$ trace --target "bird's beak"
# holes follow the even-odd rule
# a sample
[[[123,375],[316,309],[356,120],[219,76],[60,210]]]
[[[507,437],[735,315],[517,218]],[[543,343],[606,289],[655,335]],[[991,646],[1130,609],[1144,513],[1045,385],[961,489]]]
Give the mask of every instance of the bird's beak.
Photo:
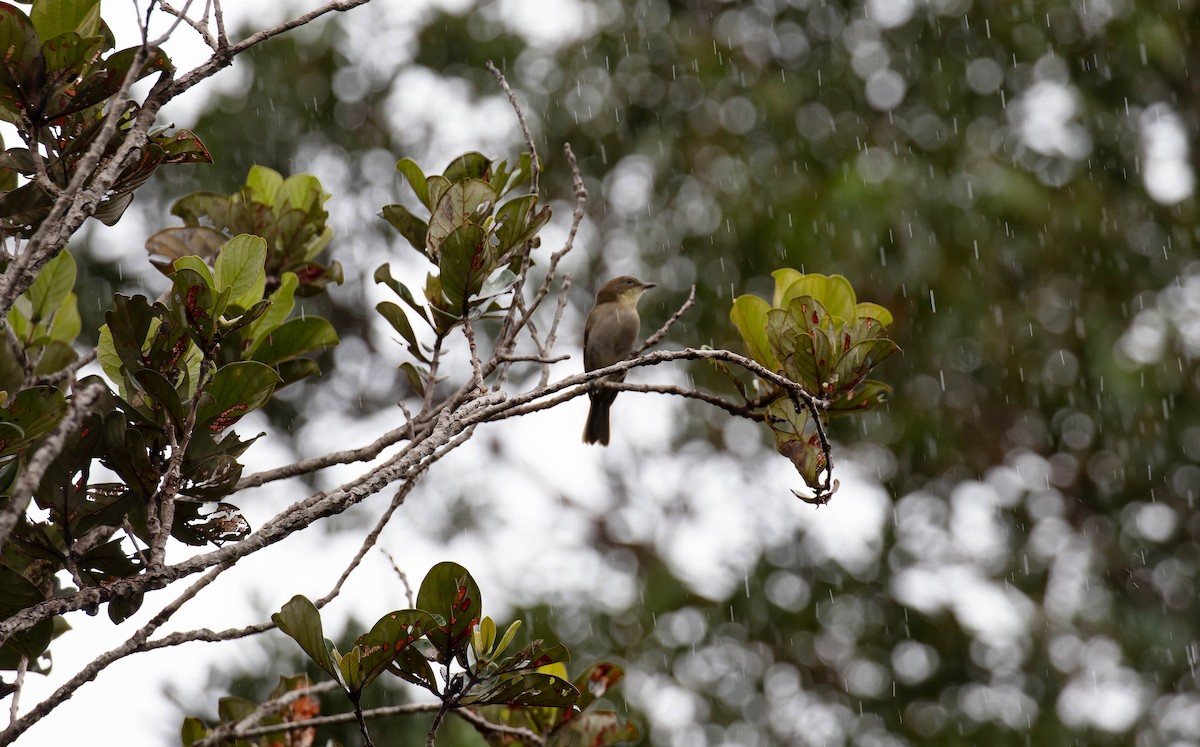
[[[656,287],[657,284],[652,282],[643,282],[642,285],[643,289],[647,289],[651,288]]]

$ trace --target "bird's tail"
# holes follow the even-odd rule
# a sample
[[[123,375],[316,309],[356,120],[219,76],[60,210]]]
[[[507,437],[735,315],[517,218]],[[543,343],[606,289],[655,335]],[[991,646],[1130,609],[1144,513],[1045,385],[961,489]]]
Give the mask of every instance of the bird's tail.
[[[604,446],[609,445],[610,433],[610,421],[609,416],[610,408],[615,397],[615,392],[611,392],[601,391],[592,394],[591,403],[583,435],[583,442],[590,444],[598,443]]]

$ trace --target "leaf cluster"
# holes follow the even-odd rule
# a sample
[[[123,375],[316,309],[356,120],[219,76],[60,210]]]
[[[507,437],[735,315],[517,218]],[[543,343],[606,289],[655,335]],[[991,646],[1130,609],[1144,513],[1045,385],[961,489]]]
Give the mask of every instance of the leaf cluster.
[[[858,301],[852,285],[843,275],[804,274],[788,267],[774,271],[775,289],[772,303],[751,294],[736,298],[729,316],[741,335],[749,356],[765,367],[803,385],[827,403],[819,412],[823,426],[830,416],[866,411],[883,400],[891,389],[884,383],[866,378],[875,367],[900,348],[884,334],[893,319],[889,310],[877,304]],[[811,411],[779,393],[768,405],[767,422],[774,435],[779,452],[792,461],[808,485],[816,490],[828,463]]]
[[[533,641],[515,651],[510,651],[521,623],[515,620],[500,636],[493,619],[482,615],[480,588],[464,567],[447,561],[433,567],[422,582],[414,609],[397,610],[384,615],[344,653],[326,637],[319,611],[307,597],[296,596],[271,618],[278,628],[293,639],[309,657],[341,687],[357,710],[362,691],[385,672],[435,694],[446,709],[472,708],[494,724],[526,728],[548,738],[547,744],[607,745],[637,737],[636,727],[622,723],[613,712],[585,711],[622,678],[621,668],[604,662],[588,668],[572,683],[566,676],[567,649],[562,645]],[[209,731],[200,719],[189,717],[182,728],[185,746],[208,735]],[[230,708],[222,698],[222,721],[233,721],[254,709],[249,702]],[[504,734],[484,732],[492,744],[507,744]]]
[[[221,246],[237,235],[248,234],[263,238],[269,248],[265,268],[265,288],[270,293],[287,283],[289,274],[293,275],[295,294],[305,298],[320,293],[331,283],[340,285],[343,280],[342,266],[337,260],[324,264],[317,259],[333,238],[325,205],[330,196],[314,176],[299,173],[285,178],[273,169],[257,165],[252,167],[243,187],[230,195],[207,192],[192,193],[178,200],[170,210],[186,224],[161,230],[149,238],[146,245],[152,261],[165,275],[173,272],[175,262],[182,257],[194,256],[211,261]]]
[[[0,119],[15,126],[25,146],[11,148],[0,154],[0,230],[22,236],[31,236],[49,214],[58,192],[65,189],[75,177],[82,159],[113,117],[120,132],[130,128],[140,109],[132,100],[111,106],[127,77],[136,81],[154,73],[172,73],[172,61],[159,49],[145,53],[139,46],[111,52],[115,45],[112,33],[100,17],[100,0],[37,0],[28,15],[11,4],[0,2],[0,47],[6,51],[0,69]],[[133,200],[133,192],[163,164],[212,162],[206,148],[193,133],[183,129],[171,134],[162,128],[151,131],[147,142],[125,168],[94,211],[95,217],[108,225],[114,224]],[[106,144],[103,158],[114,158],[124,138],[114,137]],[[84,188],[95,174],[88,173],[84,182]],[[27,180],[18,187],[19,176]]]
[[[240,458],[257,437],[244,440],[229,429],[245,415],[265,405],[279,388],[320,372],[316,362],[305,356],[339,342],[330,322],[312,315],[292,317],[301,282],[295,273],[285,270],[273,290],[267,290],[267,269],[276,253],[263,237],[241,233],[216,247],[208,256],[181,255],[171,264],[171,289],[164,301],[117,295],[101,329],[96,355],[115,392],[96,376],[81,380],[75,389],[96,385],[103,391],[45,471],[31,497],[47,518],[21,516],[0,558],[0,585],[11,590],[0,613],[5,617],[62,591],[56,574],[65,569],[78,586],[87,587],[138,574],[147,567],[142,551],[126,549],[114,534],[123,529],[148,546],[170,537],[192,546],[240,540],[249,534],[250,526],[237,507],[223,500],[235,491],[243,469]],[[78,357],[70,345],[81,330],[74,287],[75,263],[65,250],[50,261],[5,317],[13,333],[1,342],[6,355],[0,356],[0,492],[7,494],[28,465],[32,454],[68,413],[67,393],[50,384],[29,385],[38,377],[55,382]],[[22,655],[34,661],[45,652],[58,622],[52,618],[9,640],[0,652],[0,666],[14,668]],[[140,606],[141,594],[112,600],[106,610],[114,621],[124,620]],[[116,479],[94,479],[99,465],[115,474]],[[155,518],[166,524],[163,537],[155,538]],[[308,177],[291,183],[302,186],[316,181]]]
[[[512,288],[528,251],[541,243],[536,234],[551,219],[550,207],[539,207],[537,194],[525,194],[500,202],[509,193],[530,181],[532,158],[524,153],[511,168],[507,161],[496,162],[475,151],[455,157],[442,173],[427,176],[411,158],[401,159],[396,166],[429,216],[421,219],[402,204],[386,205],[380,214],[436,269],[427,273],[424,289],[416,292],[394,279],[387,263],[376,270],[375,281],[388,287],[441,339],[470,315],[503,311],[499,298]],[[420,342],[404,308],[388,300],[375,307],[406,341],[408,350],[418,363],[406,363],[404,369],[411,383],[420,392],[431,357]]]

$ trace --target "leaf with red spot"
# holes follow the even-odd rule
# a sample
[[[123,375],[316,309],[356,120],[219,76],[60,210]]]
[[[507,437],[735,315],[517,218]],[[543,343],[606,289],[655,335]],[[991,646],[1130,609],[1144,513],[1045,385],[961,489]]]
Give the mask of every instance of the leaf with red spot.
[[[14,121],[31,107],[27,97],[34,87],[34,82],[44,74],[44,61],[41,54],[41,43],[34,26],[27,15],[9,3],[0,3],[0,49],[5,51],[0,57],[0,119]]]
[[[209,396],[200,407],[196,420],[198,426],[214,428],[218,426],[227,427],[246,414],[264,405],[270,398],[281,379],[271,367],[255,361],[242,361],[225,365],[217,370],[205,391]]]
[[[402,669],[418,663],[405,655],[405,651],[437,624],[428,612],[414,609],[405,609],[389,613],[378,620],[369,632],[359,637],[354,644],[361,650],[360,663],[362,670],[362,687],[366,686],[391,665],[398,664]],[[411,674],[422,678],[429,666],[426,662],[424,667],[417,667],[417,671]],[[424,658],[420,656],[420,662],[425,663]]]
[[[563,708],[571,708],[579,696],[578,690],[569,682],[552,675],[534,672],[529,672],[493,680],[487,680],[479,691],[469,693],[461,699],[460,704],[467,705],[501,704]]]
[[[639,736],[639,731],[636,725],[624,722],[619,714],[609,711],[595,711],[577,714],[564,722],[563,726],[554,732],[553,740],[547,743],[559,747],[574,746],[601,747],[635,741]]]
[[[417,598],[417,608],[435,616],[436,626],[427,632],[426,636],[437,652],[436,661],[445,665],[456,658],[463,667],[467,665],[466,654],[472,629],[482,619],[480,589],[466,569],[456,563],[444,562],[433,567],[423,580]]]
[[[580,697],[576,704],[580,710],[584,710],[616,686],[625,674],[623,668],[610,662],[597,662],[586,669],[574,679],[573,683],[580,692]]]
[[[443,193],[438,195],[438,201],[429,222],[426,238],[427,255],[437,258],[442,250],[442,244],[451,233],[464,226],[480,222],[469,220],[484,204],[494,206],[497,200],[497,194],[490,184],[478,179],[467,179],[450,185]]]

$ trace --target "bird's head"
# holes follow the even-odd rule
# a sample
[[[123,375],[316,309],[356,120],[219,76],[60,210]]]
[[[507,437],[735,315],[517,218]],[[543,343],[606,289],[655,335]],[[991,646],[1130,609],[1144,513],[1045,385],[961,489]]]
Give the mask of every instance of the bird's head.
[[[619,302],[623,305],[636,305],[638,300],[646,289],[655,287],[656,283],[644,282],[632,276],[625,275],[615,278],[609,281],[601,288],[596,297],[596,304]]]

